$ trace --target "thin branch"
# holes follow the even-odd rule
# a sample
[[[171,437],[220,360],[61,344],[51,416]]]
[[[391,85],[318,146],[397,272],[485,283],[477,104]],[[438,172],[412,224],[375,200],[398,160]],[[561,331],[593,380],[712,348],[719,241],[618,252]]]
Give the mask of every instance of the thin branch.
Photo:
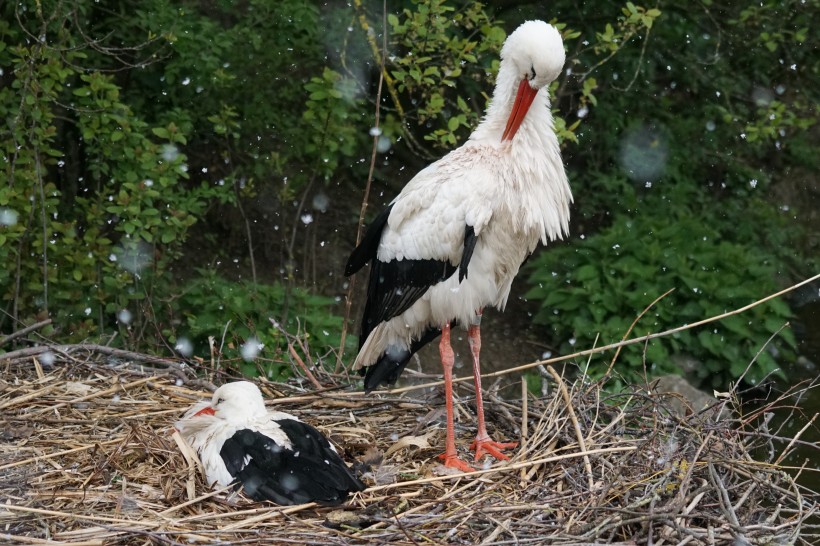
[[[380,111],[382,87],[386,77],[385,67],[387,44],[387,9],[386,0],[383,0],[383,39],[381,55],[381,65],[376,100],[373,141],[369,171],[363,196],[357,227],[356,246],[361,242],[363,227],[374,173],[377,154],[377,147],[380,135]],[[355,275],[349,279],[348,289],[345,299],[345,313],[342,327],[340,347],[338,353],[335,373],[339,373],[343,363],[342,358],[344,353],[347,331],[349,325],[355,281]],[[366,21],[363,21],[363,28],[366,28]],[[397,98],[393,98],[398,103]]]
[[[52,319],[51,318],[35,323],[22,329],[12,333],[0,339],[0,347],[10,342],[15,339],[26,335],[29,333],[37,330],[52,323]]]
[[[665,337],[679,332],[688,330],[714,322],[719,321],[730,316],[740,314],[766,302],[781,296],[800,287],[820,279],[820,273],[796,284],[737,309],[701,320],[694,323],[684,325],[660,332],[639,337],[558,357],[530,362],[530,363],[482,375],[482,377],[496,377],[527,370],[538,366],[571,360],[576,358],[605,352],[625,346],[643,343],[648,340]],[[443,380],[390,390],[391,393],[396,393],[439,386],[443,384]],[[467,376],[453,379],[454,383],[467,381],[473,379]]]
[[[234,182],[234,189],[236,197],[236,201],[237,207],[243,220],[247,239],[248,249],[251,268],[252,279],[255,286],[257,282],[257,278],[253,246],[253,242],[252,233],[249,220],[242,204],[242,199],[240,193],[239,182],[238,180]]]
[[[594,477],[590,461],[588,455],[586,455],[587,449],[583,433],[572,406],[572,400],[567,389],[562,377],[558,374],[552,366],[545,367],[553,377],[556,382],[565,402],[566,408],[573,426],[580,449],[584,454],[583,459],[585,468],[588,475],[588,486],[590,491],[594,491]]]

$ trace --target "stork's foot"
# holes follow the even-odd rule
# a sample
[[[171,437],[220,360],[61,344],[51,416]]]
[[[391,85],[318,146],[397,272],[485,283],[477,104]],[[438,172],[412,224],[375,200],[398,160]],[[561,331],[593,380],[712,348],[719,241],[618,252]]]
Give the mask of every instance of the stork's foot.
[[[518,446],[518,442],[496,442],[488,436],[483,438],[477,437],[470,446],[470,450],[475,450],[475,460],[479,461],[485,453],[490,455],[498,460],[509,460],[508,456],[501,452],[501,450],[508,449],[512,449]]]
[[[438,456],[438,459],[443,461],[444,466],[456,469],[462,472],[471,472],[475,471],[475,469],[456,455],[449,455],[445,453]]]

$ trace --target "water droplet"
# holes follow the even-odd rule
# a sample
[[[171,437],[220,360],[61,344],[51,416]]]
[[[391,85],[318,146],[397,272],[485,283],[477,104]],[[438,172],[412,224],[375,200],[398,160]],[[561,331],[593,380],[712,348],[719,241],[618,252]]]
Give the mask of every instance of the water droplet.
[[[127,309],[121,309],[117,314],[117,320],[121,323],[126,325],[130,324],[130,323],[133,318],[133,314]]]
[[[185,357],[190,357],[193,353],[193,343],[188,339],[184,337],[179,337],[174,347],[174,351],[175,350]]]
[[[250,361],[256,358],[265,344],[260,343],[259,340],[254,337],[251,337],[243,344],[240,350],[242,357],[245,361]]]
[[[390,150],[392,146],[392,142],[388,137],[384,135],[380,135],[376,143],[376,152],[383,154]]]
[[[19,214],[14,210],[3,206],[0,210],[0,225],[7,226],[11,226],[16,224],[18,220]]]
[[[180,152],[177,147],[173,144],[168,144],[163,145],[162,149],[161,154],[164,160],[169,161],[169,162],[174,160],[178,157]]]
[[[321,191],[313,197],[312,203],[312,207],[317,210],[321,212],[326,212],[329,206],[329,197],[323,192]]]

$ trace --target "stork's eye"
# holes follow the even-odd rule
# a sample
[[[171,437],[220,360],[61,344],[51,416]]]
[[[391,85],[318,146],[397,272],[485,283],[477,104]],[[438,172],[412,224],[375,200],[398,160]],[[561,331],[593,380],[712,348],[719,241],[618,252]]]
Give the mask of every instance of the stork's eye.
[[[224,398],[218,398],[216,402],[217,405],[222,404],[220,403],[224,402]]]
[[[532,80],[536,78],[536,73],[534,67],[535,66],[531,66],[530,73],[530,80]]]

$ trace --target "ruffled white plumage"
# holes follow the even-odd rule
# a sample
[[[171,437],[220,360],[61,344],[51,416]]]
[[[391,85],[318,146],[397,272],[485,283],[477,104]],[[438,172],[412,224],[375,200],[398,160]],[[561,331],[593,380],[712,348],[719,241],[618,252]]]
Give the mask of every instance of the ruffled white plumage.
[[[225,442],[236,434],[239,430],[246,429],[264,434],[286,449],[292,449],[291,441],[275,421],[287,419],[299,421],[298,417],[282,412],[269,411],[249,417],[241,414],[235,419],[226,419],[215,415],[203,414],[197,415],[203,410],[212,406],[211,402],[203,401],[196,404],[186,412],[180,420],[176,422],[175,427],[199,456],[209,486],[225,487],[233,482],[234,478],[228,471],[220,452]]]

